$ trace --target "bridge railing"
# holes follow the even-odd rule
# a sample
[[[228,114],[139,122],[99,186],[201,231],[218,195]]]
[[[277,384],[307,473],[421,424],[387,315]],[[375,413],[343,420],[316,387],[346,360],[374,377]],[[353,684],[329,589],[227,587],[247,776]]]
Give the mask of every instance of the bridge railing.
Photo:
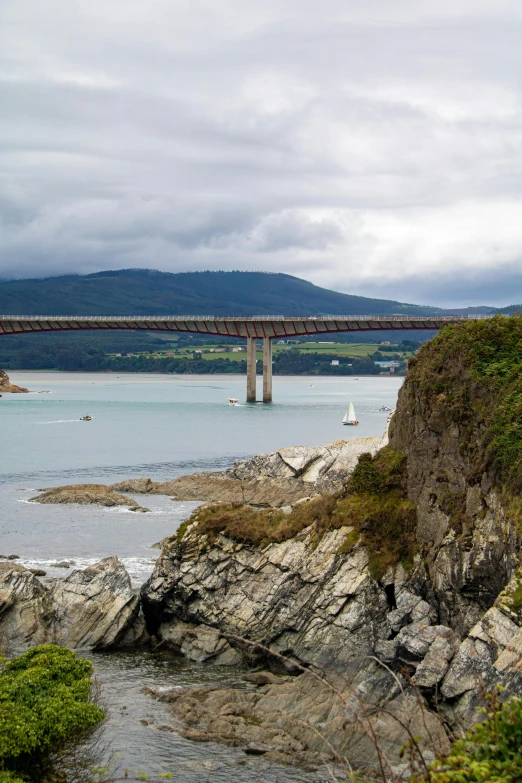
[[[402,314],[386,315],[364,315],[293,316],[284,315],[234,316],[200,315],[196,316],[188,315],[171,315],[167,316],[157,315],[143,316],[121,315],[116,316],[48,315],[0,315],[0,320],[17,321],[63,321],[98,322],[135,321],[145,322],[149,321],[156,322],[190,322],[213,321],[221,322],[228,321],[238,322],[293,321],[301,322],[308,321],[320,322],[333,321],[463,321],[492,318],[491,314],[455,315],[426,315],[422,316]]]

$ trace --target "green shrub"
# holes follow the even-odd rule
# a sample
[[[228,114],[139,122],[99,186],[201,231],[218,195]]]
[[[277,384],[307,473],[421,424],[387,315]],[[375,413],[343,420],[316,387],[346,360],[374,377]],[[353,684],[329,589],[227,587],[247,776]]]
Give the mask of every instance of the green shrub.
[[[27,780],[45,781],[44,771],[51,755],[55,755],[73,739],[81,739],[105,717],[102,710],[90,701],[92,664],[88,661],[77,657],[75,653],[65,648],[52,645],[41,645],[8,662],[4,662],[0,674],[0,767],[4,776],[0,783],[15,783],[17,776]]]
[[[495,783],[517,783],[522,780],[522,698],[513,699],[503,704],[499,702],[497,694],[489,695],[490,705],[485,711],[486,717],[484,722],[479,724],[454,744],[450,753],[446,758],[436,760],[425,775],[412,779],[418,783]]]

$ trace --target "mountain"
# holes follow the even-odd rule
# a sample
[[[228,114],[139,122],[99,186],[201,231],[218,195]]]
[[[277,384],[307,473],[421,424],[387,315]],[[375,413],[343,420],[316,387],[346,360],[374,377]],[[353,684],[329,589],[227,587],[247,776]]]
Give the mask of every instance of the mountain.
[[[424,306],[343,294],[316,286],[309,282],[286,274],[253,272],[212,272],[166,273],[153,270],[123,269],[86,275],[64,276],[42,279],[0,281],[0,313],[19,315],[252,315],[383,314],[434,315],[443,312],[440,308]]]

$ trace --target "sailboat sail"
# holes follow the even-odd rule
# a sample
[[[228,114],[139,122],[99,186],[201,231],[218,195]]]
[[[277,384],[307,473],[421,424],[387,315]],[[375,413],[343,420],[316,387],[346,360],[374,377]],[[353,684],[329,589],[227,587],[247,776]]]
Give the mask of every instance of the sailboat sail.
[[[358,423],[355,413],[354,407],[352,402],[350,402],[349,409],[346,413],[342,420],[342,424],[349,424],[354,425]]]

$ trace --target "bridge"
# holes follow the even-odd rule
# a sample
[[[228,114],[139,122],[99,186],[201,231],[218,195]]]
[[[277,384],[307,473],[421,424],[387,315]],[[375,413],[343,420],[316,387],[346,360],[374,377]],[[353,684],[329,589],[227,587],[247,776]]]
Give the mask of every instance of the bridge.
[[[305,317],[281,316],[167,316],[20,316],[0,315],[0,336],[51,332],[100,330],[111,331],[127,330],[173,332],[241,338],[247,339],[247,402],[256,402],[256,340],[263,339],[263,402],[272,402],[272,340],[304,336],[321,335],[344,332],[360,332],[406,330],[437,330],[446,325],[490,317],[486,315],[457,316],[353,315],[325,315]]]

